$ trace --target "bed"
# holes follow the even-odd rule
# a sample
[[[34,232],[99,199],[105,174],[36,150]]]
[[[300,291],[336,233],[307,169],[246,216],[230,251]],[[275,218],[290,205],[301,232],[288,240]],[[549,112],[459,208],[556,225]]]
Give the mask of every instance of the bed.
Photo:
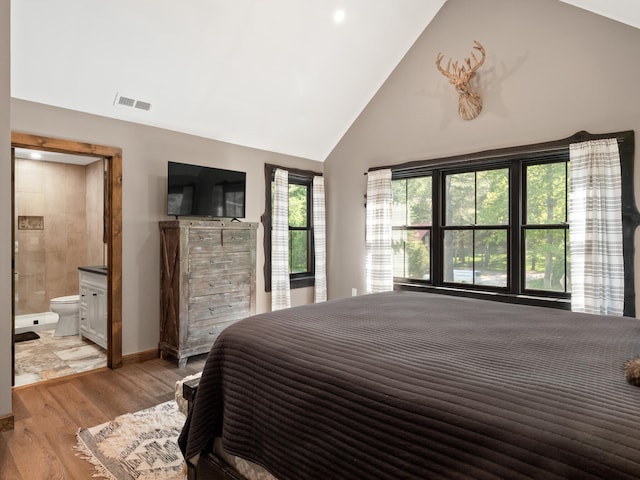
[[[579,314],[561,310],[425,293],[397,291],[349,298],[253,316],[228,327],[217,339],[208,357],[178,445],[188,461],[190,478],[257,478],[238,473],[238,461],[263,468],[258,476],[280,480],[399,479],[455,478],[460,479],[580,478],[625,479],[640,478],[640,389],[625,381],[624,363],[640,354],[640,325],[635,318]]]

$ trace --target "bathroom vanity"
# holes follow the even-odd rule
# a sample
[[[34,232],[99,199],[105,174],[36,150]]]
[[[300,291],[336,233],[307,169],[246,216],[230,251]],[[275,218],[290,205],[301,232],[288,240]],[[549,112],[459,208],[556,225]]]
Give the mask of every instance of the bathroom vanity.
[[[80,310],[80,335],[87,338],[103,348],[107,349],[107,303],[108,299],[107,288],[107,268],[103,266],[84,266],[79,268]]]

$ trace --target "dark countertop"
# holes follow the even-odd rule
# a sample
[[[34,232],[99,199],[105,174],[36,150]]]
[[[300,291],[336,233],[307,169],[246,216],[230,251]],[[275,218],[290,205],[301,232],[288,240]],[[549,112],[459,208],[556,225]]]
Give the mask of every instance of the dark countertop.
[[[107,266],[82,266],[78,267],[78,269],[83,271],[100,274],[105,275],[107,275]]]

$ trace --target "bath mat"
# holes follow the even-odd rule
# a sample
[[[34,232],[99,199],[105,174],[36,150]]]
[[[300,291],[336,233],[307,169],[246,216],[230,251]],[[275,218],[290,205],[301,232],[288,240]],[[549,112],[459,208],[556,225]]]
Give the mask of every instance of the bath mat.
[[[28,331],[26,332],[14,334],[14,343],[22,342],[26,341],[39,339],[40,337],[38,334],[32,331]]]
[[[90,428],[80,428],[77,433],[77,444],[75,448],[80,456],[94,465],[96,472],[95,477],[122,480],[134,479],[139,480],[182,480],[186,478],[183,457],[177,444],[177,439],[185,420],[185,416],[179,412],[174,400],[141,411],[122,415],[109,422]]]

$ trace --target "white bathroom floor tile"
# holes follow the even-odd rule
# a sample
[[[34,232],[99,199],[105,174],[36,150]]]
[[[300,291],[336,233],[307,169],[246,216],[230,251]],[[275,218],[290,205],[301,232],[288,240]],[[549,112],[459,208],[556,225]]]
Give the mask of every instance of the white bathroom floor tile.
[[[61,359],[65,361],[78,360],[85,359],[90,357],[101,356],[99,351],[94,346],[90,345],[85,345],[77,347],[78,346],[59,351],[56,351],[56,355]]]
[[[56,378],[107,366],[106,351],[89,341],[83,339],[79,336],[53,337],[54,329],[37,332],[41,338],[15,344],[15,386],[25,385],[47,379]]]

